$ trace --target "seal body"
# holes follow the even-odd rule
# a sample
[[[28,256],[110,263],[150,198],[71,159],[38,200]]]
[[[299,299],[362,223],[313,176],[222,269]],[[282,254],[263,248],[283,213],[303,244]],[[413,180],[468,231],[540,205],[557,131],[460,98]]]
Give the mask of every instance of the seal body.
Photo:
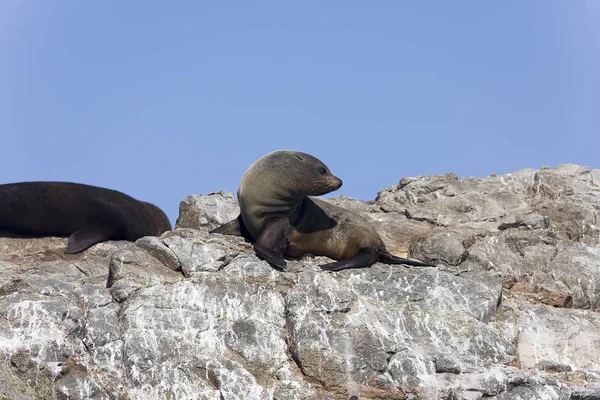
[[[285,252],[286,256],[298,257],[305,253],[325,256],[337,260],[347,259],[356,255],[359,249],[372,249],[378,252],[385,251],[385,245],[367,218],[355,212],[333,205],[325,200],[313,197],[304,197],[298,216],[290,226],[294,227],[288,233],[290,240]],[[317,219],[313,218],[314,215],[320,215]]]
[[[88,185],[65,182],[23,182],[0,185],[0,236],[38,237],[45,236],[60,236],[69,238],[65,253],[75,253],[80,252],[99,242],[110,240],[125,240],[134,241],[143,236],[157,236],[171,229],[171,225],[165,213],[155,205],[137,200],[121,192]]]
[[[254,163],[243,176],[238,191],[238,198],[240,206],[240,217],[215,229],[211,233],[242,235],[254,243],[255,253],[273,266],[282,269],[286,266],[283,256],[300,256],[305,253],[326,256],[340,261],[320,266],[324,269],[335,271],[350,268],[368,267],[377,261],[425,266],[423,262],[396,257],[387,252],[383,242],[369,221],[358,213],[338,207],[315,197],[338,189],[342,184],[341,180],[333,175],[321,161],[305,153],[281,150],[266,155]]]

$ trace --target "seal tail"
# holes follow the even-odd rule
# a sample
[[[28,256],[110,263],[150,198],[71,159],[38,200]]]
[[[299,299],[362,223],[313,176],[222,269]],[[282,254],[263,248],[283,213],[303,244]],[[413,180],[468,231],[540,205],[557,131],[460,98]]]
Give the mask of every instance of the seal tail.
[[[408,259],[395,256],[386,251],[381,251],[379,254],[379,261],[383,263],[390,264],[401,264],[413,266],[426,267],[435,267],[435,265],[425,263],[421,261]]]

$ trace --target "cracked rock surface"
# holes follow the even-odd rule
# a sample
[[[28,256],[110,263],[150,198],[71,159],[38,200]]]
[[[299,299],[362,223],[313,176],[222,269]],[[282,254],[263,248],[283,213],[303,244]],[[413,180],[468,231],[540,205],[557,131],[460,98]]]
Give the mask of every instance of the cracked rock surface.
[[[104,242],[76,255],[63,254],[66,238],[28,239],[0,238],[0,353],[0,399],[321,399],[348,400],[352,395],[361,399],[600,399],[600,183],[600,171],[575,165],[562,165],[554,169],[524,170],[501,176],[459,179],[455,174],[407,178],[379,193],[376,200],[366,203],[342,196],[330,201],[369,216],[391,252],[437,264],[436,268],[409,268],[378,263],[368,269],[327,273],[318,268],[329,259],[309,256],[289,261],[286,273],[277,271],[253,255],[252,246],[241,238],[206,233],[239,215],[236,197],[227,191],[183,199],[177,229],[160,237],[146,237],[135,242]]]

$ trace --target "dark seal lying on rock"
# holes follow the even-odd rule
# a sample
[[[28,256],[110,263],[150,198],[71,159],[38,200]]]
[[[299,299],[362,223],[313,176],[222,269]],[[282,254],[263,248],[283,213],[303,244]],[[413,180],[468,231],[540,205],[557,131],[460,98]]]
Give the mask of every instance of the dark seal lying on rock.
[[[338,189],[343,182],[333,175],[324,163],[309,154],[293,151],[279,150],[263,156],[248,169],[242,178],[238,191],[240,214],[238,218],[215,229],[210,233],[240,235],[255,243],[254,248],[257,255],[279,269],[285,268],[284,255],[295,257],[308,253],[325,256],[339,261],[323,265],[322,269],[331,271],[368,267],[378,261],[393,264],[404,264],[418,266],[430,266],[422,262],[393,256],[387,251],[383,242],[369,221],[358,213],[335,206],[321,199],[308,196],[319,196]]]
[[[68,245],[64,253],[78,253],[97,243],[108,240],[125,240],[134,241],[143,236],[157,236],[171,229],[171,225],[165,213],[155,205],[137,200],[121,192],[103,188],[81,184],[64,182],[23,182],[0,185],[0,236],[25,237],[59,236],[68,237]]]

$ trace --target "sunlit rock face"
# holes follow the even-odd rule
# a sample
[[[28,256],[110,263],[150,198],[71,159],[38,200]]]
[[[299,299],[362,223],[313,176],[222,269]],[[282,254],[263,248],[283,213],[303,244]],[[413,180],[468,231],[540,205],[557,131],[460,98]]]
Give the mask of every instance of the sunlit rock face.
[[[366,203],[342,197],[330,201],[371,217],[390,252],[438,264],[436,268],[408,268],[378,263],[371,268],[328,273],[317,267],[329,259],[307,255],[299,260],[288,260],[287,272],[278,272],[253,254],[252,245],[237,237],[207,234],[211,229],[238,216],[236,196],[226,192],[184,199],[176,230],[159,237],[146,237],[135,242],[103,242],[75,256],[63,254],[66,238],[0,239],[0,352],[5,357],[0,366],[0,399],[322,399],[347,400],[352,396],[364,399],[600,399],[600,260],[600,171],[574,165],[562,165],[555,169],[525,170],[502,176],[459,179],[454,175],[407,178],[379,193],[374,201]]]

